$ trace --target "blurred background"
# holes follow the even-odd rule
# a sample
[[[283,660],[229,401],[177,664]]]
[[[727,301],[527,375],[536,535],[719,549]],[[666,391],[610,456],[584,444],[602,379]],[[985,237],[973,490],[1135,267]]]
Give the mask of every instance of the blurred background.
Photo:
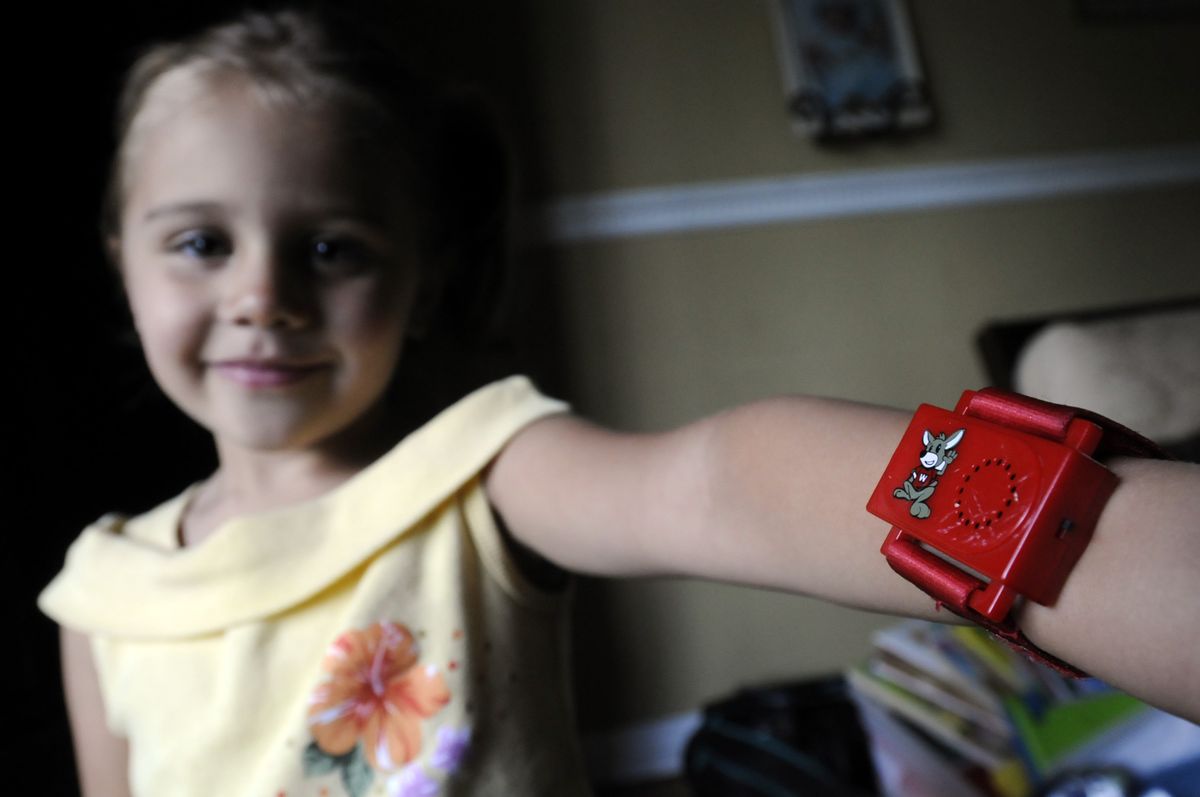
[[[995,165],[994,182],[1015,159],[1041,158],[1047,180],[1072,155],[1167,152],[1191,144],[1191,181],[1114,190],[856,214],[758,224],[552,242],[533,256],[557,287],[555,310],[561,323],[565,391],[583,413],[621,427],[661,429],[762,395],[795,390],[910,408],[921,402],[951,406],[963,388],[988,381],[974,337],[989,323],[1200,295],[1200,185],[1195,178],[1196,146],[1200,141],[1200,27],[1194,24],[1088,24],[1070,1],[1017,6],[916,0],[908,5],[938,120],[932,131],[824,146],[794,134],[788,125],[767,3],[633,1],[541,4],[529,21],[538,103],[531,116],[539,140],[539,202],[649,187],[682,189],[700,183],[733,186],[814,174],[850,177],[913,173],[920,167],[953,164]],[[734,685],[835,669],[866,650],[868,633],[885,619],[798,598],[710,584],[645,582],[595,585],[577,625],[584,679],[592,662],[602,662],[580,707],[585,725],[603,725],[685,709]],[[735,199],[727,207],[729,218],[743,218]]]
[[[989,382],[976,337],[987,325],[1200,297],[1200,100],[1200,24],[1093,13],[1071,0],[1018,4],[912,0],[907,5],[935,119],[929,128],[844,141],[816,141],[791,129],[769,3],[720,0],[524,0],[510,3],[350,3],[395,30],[433,69],[485,87],[511,140],[519,173],[518,336],[526,365],[543,387],[597,421],[628,429],[663,429],[768,394],[800,391],[910,408],[921,402],[951,406],[962,389]],[[126,379],[137,353],[120,340],[124,319],[95,235],[101,186],[112,142],[108,127],[118,76],[139,44],[222,18],[241,4],[118,3],[87,19],[30,21],[46,43],[42,55],[23,64],[19,154],[22,245],[16,321],[17,468],[10,486],[19,555],[8,560],[20,593],[17,625],[31,736],[48,776],[71,784],[52,625],[32,609],[32,598],[61,565],[63,551],[81,527],[106,511],[147,509],[211,467],[209,443],[171,410]],[[834,672],[868,653],[871,632],[892,620],[801,598],[720,585],[673,581],[585,582],[578,591],[575,643],[581,727],[591,734],[689,712],[740,686]]]

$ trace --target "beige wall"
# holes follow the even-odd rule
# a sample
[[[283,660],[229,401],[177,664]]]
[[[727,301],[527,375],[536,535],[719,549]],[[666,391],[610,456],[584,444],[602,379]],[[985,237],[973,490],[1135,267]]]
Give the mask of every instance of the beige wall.
[[[1200,129],[1200,104],[1195,101],[1195,79],[1200,72],[1196,25],[1082,26],[1071,0],[1016,4],[933,0],[910,2],[914,25],[941,122],[938,132],[903,142],[886,141],[853,148],[817,149],[793,137],[782,119],[782,89],[765,0],[539,0],[525,3],[529,78],[547,190],[554,194],[831,169],[936,162],[996,156],[1195,141]]]
[[[986,321],[1200,294],[1200,187],[1192,185],[876,216],[673,234],[554,247],[533,256],[539,273],[553,286],[563,337],[563,371],[569,397],[594,418],[633,429],[677,424],[734,403],[781,391],[812,392],[904,406],[924,401],[952,403],[960,390],[985,380],[973,336]],[[792,135],[785,116],[766,3],[741,0],[547,0],[524,4],[528,76],[519,102],[535,124],[525,150],[541,152],[528,189],[540,199],[619,188],[1122,148],[1200,142],[1200,26],[1087,27],[1078,23],[1074,3],[964,3],[953,0],[913,0],[914,23],[941,123],[934,133],[829,150]],[[690,708],[742,685],[835,670],[867,651],[869,631],[888,620],[799,598],[718,585],[656,582],[602,585],[588,582],[581,591],[579,649],[583,723],[595,728]]]

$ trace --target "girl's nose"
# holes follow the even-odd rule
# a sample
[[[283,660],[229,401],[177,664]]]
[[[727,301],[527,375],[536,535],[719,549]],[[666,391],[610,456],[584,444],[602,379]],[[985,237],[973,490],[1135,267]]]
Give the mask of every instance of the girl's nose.
[[[288,275],[286,265],[279,257],[263,255],[246,259],[230,270],[228,290],[223,303],[223,320],[234,324],[269,328],[292,329],[301,328],[308,323],[310,314],[300,288]]]

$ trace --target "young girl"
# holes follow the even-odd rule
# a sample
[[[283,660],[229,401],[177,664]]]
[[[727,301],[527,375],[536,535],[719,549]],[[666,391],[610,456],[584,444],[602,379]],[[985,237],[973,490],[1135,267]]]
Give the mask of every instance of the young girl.
[[[891,572],[878,550],[886,528],[861,508],[907,421],[902,413],[818,399],[776,398],[660,435],[621,435],[587,425],[517,376],[474,391],[413,432],[399,397],[428,389],[397,370],[408,338],[429,327],[453,266],[430,153],[438,135],[439,98],[363,41],[303,15],[252,16],[148,53],[133,69],[123,99],[108,235],[151,373],[170,399],[213,434],[221,465],[211,477],[140,517],[106,516],[82,534],[39,604],[62,625],[65,680],[84,792],[89,795],[563,795],[584,792],[561,660],[562,590],[538,563],[603,575],[684,574],[786,589],[886,611],[933,617],[932,601]],[[1056,607],[1027,606],[1023,626],[1041,646],[1151,700],[1197,714],[1200,650],[1194,630],[1198,473],[1188,466],[1115,460],[1122,482]],[[1098,643],[1097,629],[1109,629],[1127,644]],[[1154,536],[1129,534],[1152,518]],[[1153,573],[1155,594],[1141,588]]]

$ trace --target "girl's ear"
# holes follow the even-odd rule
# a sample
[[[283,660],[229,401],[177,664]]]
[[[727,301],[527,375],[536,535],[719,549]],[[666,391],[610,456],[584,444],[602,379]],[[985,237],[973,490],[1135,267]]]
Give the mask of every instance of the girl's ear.
[[[119,273],[121,265],[121,240],[119,235],[115,234],[110,234],[104,237],[103,245],[104,251],[110,265]]]

